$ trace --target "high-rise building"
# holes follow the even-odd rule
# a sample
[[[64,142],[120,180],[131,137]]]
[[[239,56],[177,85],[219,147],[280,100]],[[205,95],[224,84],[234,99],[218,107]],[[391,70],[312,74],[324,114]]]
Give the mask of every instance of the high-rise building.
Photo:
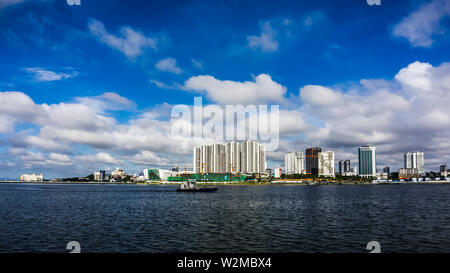
[[[345,160],[344,163],[344,172],[351,172],[351,161],[349,160]]]
[[[287,152],[289,153],[285,153],[285,173],[288,174],[299,174],[303,173],[304,169],[304,153],[302,152]]]
[[[193,152],[193,171],[196,173],[263,173],[266,169],[266,157],[265,146],[252,141],[240,142],[242,143],[232,142],[220,144],[205,145],[194,147]]]
[[[447,166],[445,163],[444,165],[440,165],[440,172],[444,172],[448,170],[447,167]]]
[[[404,169],[407,169],[416,168],[420,176],[425,174],[424,163],[424,153],[422,152],[408,152],[404,154]]]
[[[333,177],[335,176],[334,167],[334,152],[330,151],[325,151],[327,152],[319,152],[318,157],[319,155],[318,164],[318,175],[321,176],[329,177]]]
[[[383,168],[383,173],[387,173],[388,176],[390,176],[390,167],[387,166]]]
[[[399,177],[399,179],[406,179],[413,178],[417,178],[420,176],[417,168],[400,168],[398,173]]]
[[[358,148],[359,174],[360,176],[369,177],[376,177],[376,147],[372,145],[367,145]]]
[[[318,174],[318,167],[319,153],[322,151],[320,147],[316,147],[312,148],[307,148],[305,154],[305,159],[306,165],[305,163],[306,173],[311,174]]]
[[[347,173],[351,172],[351,161],[349,160],[340,160],[338,164],[339,172],[340,175],[343,175]]]

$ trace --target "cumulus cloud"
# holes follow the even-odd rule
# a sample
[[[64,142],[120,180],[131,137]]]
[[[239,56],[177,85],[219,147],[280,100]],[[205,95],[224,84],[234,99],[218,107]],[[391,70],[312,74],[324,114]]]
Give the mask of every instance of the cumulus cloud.
[[[159,70],[176,74],[180,74],[184,71],[182,69],[178,67],[176,59],[172,58],[168,57],[170,58],[163,59],[158,62],[155,64],[155,68]]]
[[[98,152],[100,153],[94,154],[81,155],[74,157],[78,160],[82,162],[89,163],[100,163],[108,165],[113,165],[122,164],[123,162],[124,161],[115,158],[108,153],[102,152]]]
[[[132,109],[136,107],[136,104],[132,101],[116,93],[112,92],[106,92],[100,95],[89,97],[77,97],[75,100],[76,102],[87,106],[91,109],[95,109],[98,112],[103,112],[107,110],[121,110]]]
[[[442,35],[445,31],[440,24],[443,18],[450,15],[450,0],[435,0],[422,5],[415,11],[410,14],[394,27],[393,31],[393,35],[398,37],[405,38],[415,47],[430,47],[433,43],[435,37]]]
[[[119,31],[121,35],[115,35],[108,32],[104,26],[102,22],[94,19],[90,19],[88,26],[89,31],[97,38],[102,42],[114,49],[118,50],[127,56],[128,58],[133,59],[143,54],[144,50],[148,48],[155,50],[157,49],[157,42],[155,38],[145,36],[144,34],[128,26],[121,27]]]
[[[254,78],[254,81],[239,82],[226,80],[222,81],[208,75],[194,76],[188,79],[184,84],[185,89],[194,91],[202,94],[206,94],[208,98],[215,102],[225,104],[254,104],[272,102],[282,102],[287,88],[273,81],[269,74],[260,74]]]
[[[261,27],[261,32],[259,36],[247,36],[248,43],[248,47],[254,50],[260,50],[263,52],[274,52],[278,50],[278,43],[276,39],[276,32],[272,27],[270,23],[271,22],[264,22]]]
[[[44,68],[38,67],[27,67],[29,68],[25,68],[25,71],[33,75],[34,79],[35,80],[41,82],[46,82],[57,81],[74,77],[78,75],[78,72],[74,71],[70,72],[71,73],[61,72],[55,72]]]
[[[301,87],[298,96],[289,107],[280,109],[279,126],[281,140],[279,149],[267,156],[276,164],[281,164],[284,151],[301,150],[311,145],[318,145],[336,152],[336,159],[356,159],[357,146],[370,143],[377,145],[379,165],[401,166],[403,152],[421,150],[425,152],[427,169],[433,168],[433,164],[446,161],[450,156],[450,95],[450,62],[436,66],[423,62],[414,62],[398,71],[391,79],[363,79],[358,83],[335,86],[307,85]],[[0,92],[0,120],[9,121],[5,126],[2,121],[0,128],[2,133],[12,139],[2,144],[9,148],[18,166],[41,166],[45,163],[54,166],[73,166],[84,162],[85,168],[92,168],[95,164],[137,166],[160,166],[167,167],[177,164],[190,163],[193,146],[205,142],[211,143],[216,141],[212,135],[206,139],[174,138],[171,132],[173,123],[169,119],[171,104],[161,104],[123,122],[116,120],[109,111],[119,106],[103,106],[96,100],[107,101],[113,105],[129,106],[134,103],[120,95],[107,93],[92,97],[76,98],[71,102],[63,102],[56,104],[37,104],[23,92]],[[252,81],[244,82],[218,80],[211,76],[190,77],[183,86],[187,90],[204,94],[214,102],[236,104],[275,103],[286,99],[286,87],[273,81],[269,75],[261,74]],[[16,123],[36,125],[33,129],[15,132]],[[92,105],[101,105],[94,109]]]

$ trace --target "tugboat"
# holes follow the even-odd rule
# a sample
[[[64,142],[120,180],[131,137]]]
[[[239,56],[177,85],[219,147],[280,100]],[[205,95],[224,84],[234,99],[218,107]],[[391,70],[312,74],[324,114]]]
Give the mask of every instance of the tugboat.
[[[217,191],[217,189],[219,188],[215,187],[197,186],[195,181],[190,180],[186,182],[183,182],[177,190],[177,191],[182,192],[213,192]]]

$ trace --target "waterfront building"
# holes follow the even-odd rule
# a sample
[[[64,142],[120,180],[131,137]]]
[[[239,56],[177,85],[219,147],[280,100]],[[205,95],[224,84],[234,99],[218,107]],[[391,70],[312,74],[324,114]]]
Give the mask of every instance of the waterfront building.
[[[302,174],[305,168],[304,167],[304,153],[302,152],[288,152],[286,153],[285,154],[285,173],[288,174]]]
[[[318,173],[318,169],[319,153],[322,151],[320,147],[315,147],[313,148],[307,148],[305,152],[305,159],[306,165],[305,163],[306,173],[309,174],[313,174],[317,175]]]
[[[20,176],[20,181],[23,182],[41,182],[45,179],[44,178],[42,173],[38,175],[33,173],[34,174],[24,174]]]
[[[424,163],[424,153],[422,152],[408,152],[404,154],[404,167],[405,169],[416,168],[418,171],[419,175],[423,175],[425,174]]]
[[[344,173],[344,160],[340,160],[338,164],[338,170],[340,175],[343,175]]]
[[[344,172],[351,172],[351,161],[349,160],[345,160],[344,163]]]
[[[97,181],[104,181],[106,178],[106,172],[103,170],[99,170],[101,171],[94,171],[94,180]]]
[[[329,177],[333,177],[335,176],[334,167],[334,152],[330,151],[325,151],[327,152],[319,152],[318,155],[318,175],[321,176]]]
[[[376,147],[372,145],[366,145],[358,148],[358,155],[359,171],[359,175],[365,177],[376,177]]]
[[[383,168],[383,173],[387,173],[388,176],[390,176],[390,167],[387,166]]]
[[[118,177],[122,178],[126,176],[125,172],[121,169],[117,167],[116,169],[111,172],[111,177],[114,178],[118,178]]]
[[[400,168],[399,171],[399,179],[405,179],[416,178],[420,177],[420,175],[417,168]]]
[[[340,175],[344,175],[351,172],[351,161],[349,160],[340,160],[338,164],[339,172]]]
[[[199,173],[203,174],[210,173],[241,173],[245,174],[260,173],[264,173],[266,169],[266,157],[265,146],[257,143],[254,141],[247,141],[245,142],[231,142],[223,144],[219,144],[205,145],[194,147],[193,152],[193,167],[194,173]]]
[[[441,165],[440,168],[440,176],[442,177],[446,177],[448,176],[448,172],[447,165],[445,164],[443,165]]]
[[[282,169],[280,168],[275,168],[274,171],[274,178],[280,178],[282,173]]]

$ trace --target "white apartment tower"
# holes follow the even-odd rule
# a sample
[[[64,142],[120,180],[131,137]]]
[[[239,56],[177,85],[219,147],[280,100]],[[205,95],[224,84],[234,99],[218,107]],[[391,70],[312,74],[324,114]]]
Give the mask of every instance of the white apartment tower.
[[[305,160],[304,153],[302,152],[288,152],[286,153],[285,154],[285,173],[288,174],[302,174],[305,169],[305,163],[304,158]]]
[[[329,177],[333,177],[335,176],[334,163],[334,152],[330,151],[325,151],[327,152],[319,152],[318,155],[319,159],[318,160],[318,175],[321,176]]]
[[[266,169],[266,157],[265,146],[252,141],[247,141],[241,143],[235,142],[231,142],[223,144],[219,144],[205,145],[194,147],[193,152],[193,171],[196,173],[263,173]]]
[[[404,167],[405,169],[409,169],[416,168],[418,172],[419,176],[425,174],[424,163],[424,153],[422,152],[408,152],[404,154]]]

